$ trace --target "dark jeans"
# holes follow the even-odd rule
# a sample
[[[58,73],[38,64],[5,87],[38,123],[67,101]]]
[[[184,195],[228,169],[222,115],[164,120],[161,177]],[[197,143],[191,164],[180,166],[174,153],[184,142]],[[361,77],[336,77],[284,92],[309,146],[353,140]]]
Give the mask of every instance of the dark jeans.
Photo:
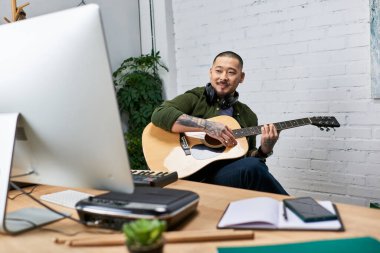
[[[186,178],[188,180],[220,185],[266,192],[288,195],[288,194],[278,181],[273,176],[269,171],[268,168],[264,162],[258,158],[252,157],[247,157],[236,160],[217,161],[208,165],[196,173]]]

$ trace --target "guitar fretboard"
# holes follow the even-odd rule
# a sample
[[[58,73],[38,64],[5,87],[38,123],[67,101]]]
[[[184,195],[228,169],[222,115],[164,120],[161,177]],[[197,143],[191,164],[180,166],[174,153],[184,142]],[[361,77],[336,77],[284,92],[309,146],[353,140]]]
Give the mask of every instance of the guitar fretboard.
[[[303,119],[299,119],[281,122],[275,123],[274,124],[277,130],[281,130],[293,128],[307,125],[311,124],[311,120],[308,118],[301,118]],[[244,128],[232,130],[233,134],[234,134],[235,138],[247,137],[248,136],[261,134],[261,127],[264,125],[258,125],[260,126]]]

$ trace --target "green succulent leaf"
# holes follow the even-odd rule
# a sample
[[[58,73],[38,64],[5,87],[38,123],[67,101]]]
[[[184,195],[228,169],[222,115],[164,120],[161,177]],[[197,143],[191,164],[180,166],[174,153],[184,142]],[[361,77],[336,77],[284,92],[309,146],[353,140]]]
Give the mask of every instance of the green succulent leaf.
[[[166,221],[154,220],[140,219],[124,224],[122,230],[126,238],[127,245],[140,246],[146,246],[151,245],[157,242],[161,239],[163,233],[166,229]]]

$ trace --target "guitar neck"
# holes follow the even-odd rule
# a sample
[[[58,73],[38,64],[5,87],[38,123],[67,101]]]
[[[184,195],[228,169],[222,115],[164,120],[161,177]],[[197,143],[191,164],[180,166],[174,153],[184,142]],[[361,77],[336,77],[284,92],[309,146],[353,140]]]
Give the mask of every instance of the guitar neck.
[[[308,118],[302,118],[300,119],[286,121],[274,123],[275,126],[278,131],[293,128],[302,126],[309,125],[313,122]],[[257,135],[261,134],[261,127],[264,125],[259,125],[259,126],[244,128],[232,130],[234,136],[237,138],[245,137],[253,135]]]

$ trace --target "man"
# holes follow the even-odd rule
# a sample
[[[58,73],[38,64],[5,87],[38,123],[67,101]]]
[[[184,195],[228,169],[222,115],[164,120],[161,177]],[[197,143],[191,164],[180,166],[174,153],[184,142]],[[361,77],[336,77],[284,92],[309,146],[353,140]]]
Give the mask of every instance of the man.
[[[209,118],[221,115],[227,115],[236,119],[242,128],[246,127],[257,126],[257,116],[248,106],[238,101],[239,94],[236,90],[240,83],[244,82],[243,61],[239,55],[230,51],[226,51],[217,55],[214,60],[209,72],[210,82],[204,87],[195,88],[186,92],[170,101],[166,101],[153,111],[152,120],[153,124],[165,130],[177,133],[203,131],[210,136],[220,141],[227,147],[232,147],[238,144],[231,129],[224,124],[207,120]],[[227,186],[283,194],[288,194],[277,180],[269,172],[264,160],[272,153],[275,144],[278,139],[278,133],[274,125],[270,124],[262,127],[261,145],[257,150],[254,136],[248,137],[249,149],[246,156],[238,159],[213,162],[186,179]]]

